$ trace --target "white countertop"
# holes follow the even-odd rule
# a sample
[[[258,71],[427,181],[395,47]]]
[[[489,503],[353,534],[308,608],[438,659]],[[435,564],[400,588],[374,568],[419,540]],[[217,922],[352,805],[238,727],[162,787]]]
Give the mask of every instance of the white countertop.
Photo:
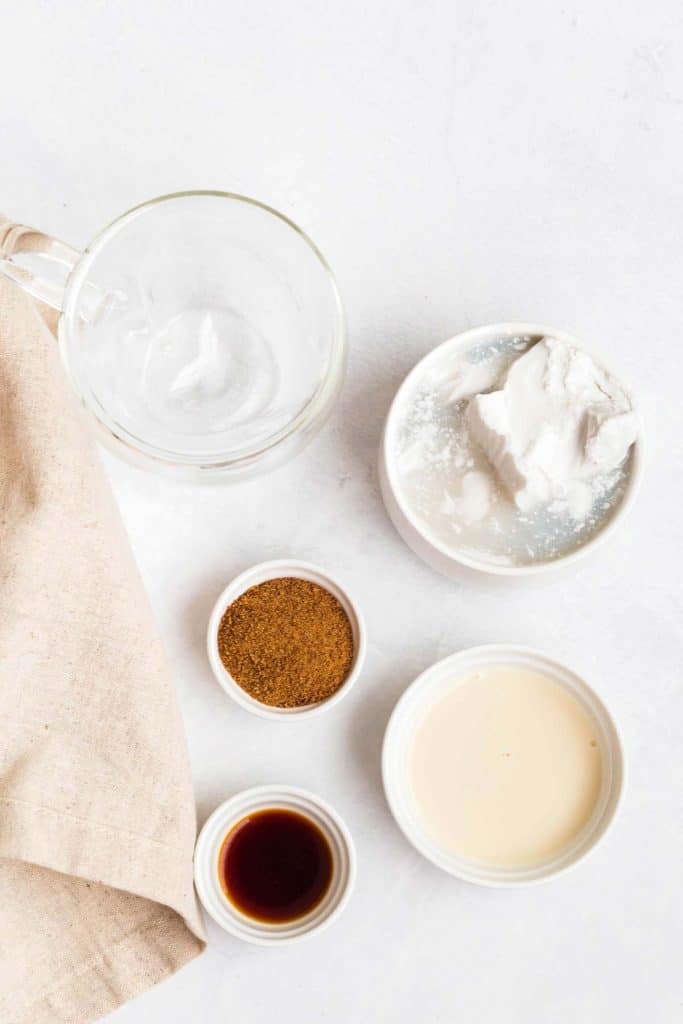
[[[359,876],[354,900],[334,929],[297,947],[274,951],[251,948],[211,930],[208,952],[165,983],[110,1016],[110,1024],[381,1022],[553,1024],[658,1024],[681,1019],[681,620],[681,537],[683,465],[680,381],[683,208],[683,21],[678,0],[529,2],[271,3],[72,0],[69,4],[25,0],[2,16],[2,210],[79,246],[121,210],[155,194],[188,187],[225,188],[256,196],[288,213],[314,237],[337,273],[350,321],[351,361],[342,400],[325,430],[298,459],[267,477],[230,489],[193,489],[147,477],[107,457],[107,467],[172,659],[191,749],[200,822],[218,802],[242,787],[275,780],[312,788],[331,801],[347,820],[358,846]],[[374,464],[382,421],[396,386],[415,361],[439,341],[471,325],[508,319],[538,320],[565,326],[601,349],[638,391],[649,437],[648,470],[636,509],[599,561],[570,579],[516,594],[467,590],[436,575],[406,549],[387,520],[378,491]],[[485,890],[457,882],[423,860],[403,839],[389,815],[380,787],[379,746],[390,709],[412,677],[434,660],[469,645],[502,639],[542,647],[585,673],[607,700],[624,730],[631,778],[622,815],[604,845],[579,869],[545,886],[514,892]],[[236,708],[213,681],[203,649],[207,615],[219,590],[233,574],[254,562],[283,554],[320,562],[349,583],[366,613],[369,636],[367,667],[353,694],[328,716],[287,724],[263,722]]]

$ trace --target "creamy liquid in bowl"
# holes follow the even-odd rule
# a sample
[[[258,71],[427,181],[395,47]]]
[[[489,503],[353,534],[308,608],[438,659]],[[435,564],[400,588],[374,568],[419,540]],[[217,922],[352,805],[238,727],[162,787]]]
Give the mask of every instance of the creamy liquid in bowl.
[[[578,699],[542,672],[520,665],[492,665],[454,679],[452,688],[429,706],[416,732],[411,753],[411,782],[418,815],[431,839],[444,851],[481,863],[507,868],[529,866],[550,859],[568,847],[588,823],[596,807],[601,789],[603,766],[596,726]]]

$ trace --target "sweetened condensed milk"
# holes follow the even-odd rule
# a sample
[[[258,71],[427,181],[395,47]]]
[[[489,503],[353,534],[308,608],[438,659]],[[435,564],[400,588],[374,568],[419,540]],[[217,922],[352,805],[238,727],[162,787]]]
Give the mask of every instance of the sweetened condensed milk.
[[[601,790],[603,766],[596,726],[578,699],[544,673],[526,666],[497,664],[454,677],[453,684],[428,707],[417,728],[411,749],[410,776],[417,812],[428,835],[442,850],[480,863],[509,868],[538,864],[556,856],[572,843],[593,816]]]

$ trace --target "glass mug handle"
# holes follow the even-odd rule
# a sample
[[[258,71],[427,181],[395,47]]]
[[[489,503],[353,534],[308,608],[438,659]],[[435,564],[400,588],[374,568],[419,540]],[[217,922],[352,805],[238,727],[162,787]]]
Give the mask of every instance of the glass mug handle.
[[[0,216],[0,273],[7,277],[36,299],[61,312],[64,307],[64,297],[69,276],[83,254],[65,243],[35,229],[6,220]],[[102,311],[106,293],[91,282],[87,282],[80,291],[78,314],[87,321],[92,321]]]

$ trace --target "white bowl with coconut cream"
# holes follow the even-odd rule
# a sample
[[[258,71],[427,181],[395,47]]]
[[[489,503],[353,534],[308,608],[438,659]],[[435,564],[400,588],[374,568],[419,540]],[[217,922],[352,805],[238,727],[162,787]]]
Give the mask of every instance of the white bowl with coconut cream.
[[[474,581],[498,581],[530,579],[563,571],[588,556],[612,534],[633,502],[642,473],[643,457],[642,429],[631,395],[614,373],[580,341],[566,332],[543,324],[517,322],[488,325],[464,332],[438,346],[415,366],[398,390],[387,416],[380,450],[379,471],[381,488],[387,511],[400,535],[415,553],[434,568],[451,578]],[[462,539],[466,535],[480,537],[487,529],[492,540],[505,539],[509,525],[519,552],[524,556],[525,528],[533,544],[532,526],[524,527],[525,513],[516,506],[527,500],[530,488],[519,485],[517,464],[511,466],[505,449],[495,465],[502,446],[498,436],[479,431],[473,439],[471,400],[483,394],[482,408],[486,417],[490,403],[491,369],[501,351],[496,389],[503,387],[511,365],[518,363],[538,342],[552,339],[558,349],[573,352],[579,370],[587,366],[606,381],[625,406],[634,440],[622,465],[612,474],[585,480],[588,456],[584,453],[563,506],[557,493],[548,493],[545,500],[529,513],[531,520],[551,524],[538,534],[542,543],[529,560],[510,556],[501,543],[490,551]],[[411,490],[412,471],[419,481],[426,450],[434,483],[427,515]],[[471,445],[462,451],[451,440],[449,401],[458,411]],[[464,506],[467,514],[480,518],[459,534],[449,532],[453,509],[457,512]],[[598,436],[600,424],[592,409],[581,405],[575,421]],[[586,437],[586,452],[604,451],[617,433],[606,430],[590,444]],[[460,400],[460,366],[467,365],[470,378],[466,403]],[[603,504],[607,512],[596,513],[602,480],[615,481]],[[581,502],[590,506],[593,500],[592,519],[579,520]],[[556,522],[564,533],[556,551],[551,543]],[[550,428],[542,439],[543,444],[557,440]],[[619,417],[613,415],[608,428],[620,428]],[[468,360],[490,352],[484,361],[472,364]],[[559,449],[559,459],[580,454]],[[545,516],[545,510],[562,506],[560,513]],[[472,465],[472,470],[458,470],[457,463]],[[552,468],[555,452],[544,455]],[[446,484],[443,497],[439,489],[442,477]],[[446,441],[435,440],[445,431]]]
[[[564,665],[536,650],[516,645],[491,644],[458,652],[429,667],[407,688],[395,707],[386,729],[382,755],[382,773],[387,802],[400,829],[417,850],[441,869],[463,880],[490,887],[520,887],[545,881],[575,866],[600,843],[615,819],[625,788],[626,763],[618,728],[607,707],[587,681]],[[583,814],[578,809],[588,779],[582,757],[599,759],[593,792]],[[488,847],[490,857],[471,855]],[[520,679],[505,677],[516,672]],[[495,672],[505,674],[497,682]]]

